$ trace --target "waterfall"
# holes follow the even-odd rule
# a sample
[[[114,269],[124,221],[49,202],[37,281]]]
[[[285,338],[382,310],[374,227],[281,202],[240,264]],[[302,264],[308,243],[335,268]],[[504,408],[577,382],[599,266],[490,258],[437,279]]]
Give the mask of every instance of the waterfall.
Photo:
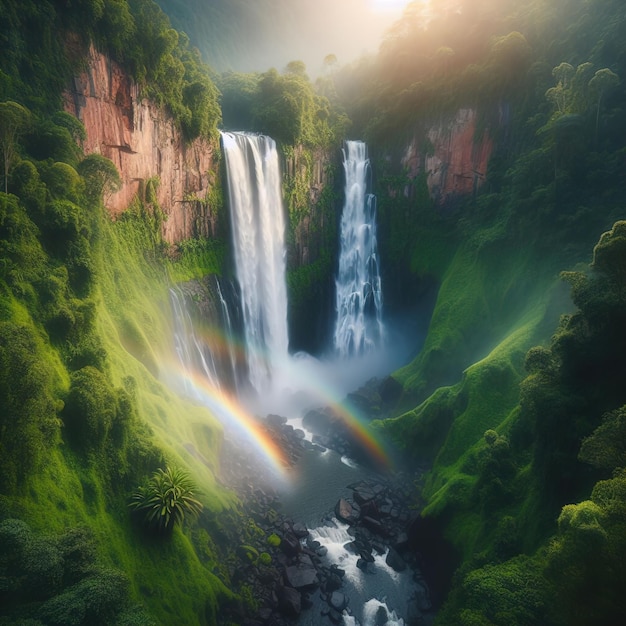
[[[220,303],[224,328],[226,337],[228,338],[227,347],[228,354],[232,377],[233,388],[236,393],[238,393],[239,387],[239,375],[235,352],[234,340],[235,336],[233,331],[233,327],[230,314],[227,303],[223,295],[219,280],[216,280],[216,285]]]
[[[194,331],[194,324],[185,303],[185,296],[180,288],[170,288],[169,292],[174,324],[174,343],[177,356],[185,374],[184,381],[185,393],[191,397],[196,396],[196,391],[191,382],[196,372],[201,372],[214,388],[220,388],[220,379],[212,351],[205,343],[199,340]]]
[[[283,212],[279,161],[275,143],[270,137],[230,132],[221,134],[225,158],[228,195],[231,218],[233,245],[237,279],[240,289],[247,361],[250,383],[257,392],[266,391],[271,385],[274,362],[282,361],[288,357],[287,298],[285,275],[284,217]]]
[[[336,306],[337,316],[334,337],[335,352],[342,357],[361,355],[378,346],[384,332],[382,321],[382,296],[376,234],[376,197],[367,191],[370,168],[366,144],[359,141],[347,141],[344,149],[345,199],[341,222],[339,267],[336,282]]]

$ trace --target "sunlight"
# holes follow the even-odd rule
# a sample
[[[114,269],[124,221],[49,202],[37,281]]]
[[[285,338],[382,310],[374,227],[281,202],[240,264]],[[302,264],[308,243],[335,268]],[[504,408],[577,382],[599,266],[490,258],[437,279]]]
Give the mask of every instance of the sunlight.
[[[409,4],[412,0],[369,0],[372,12],[387,13],[401,13],[405,6]],[[424,2],[428,2],[430,0],[421,0]]]

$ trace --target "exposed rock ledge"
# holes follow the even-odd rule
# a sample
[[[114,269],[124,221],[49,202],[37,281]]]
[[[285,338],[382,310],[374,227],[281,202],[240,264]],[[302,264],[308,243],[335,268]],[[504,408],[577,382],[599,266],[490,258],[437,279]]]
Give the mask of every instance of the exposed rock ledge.
[[[487,130],[477,133],[477,113],[475,109],[463,108],[458,110],[453,118],[443,118],[426,129],[427,146],[415,137],[408,145],[401,164],[407,169],[410,178],[415,178],[420,172],[425,172],[430,195],[439,206],[449,205],[457,197],[473,193],[485,180],[488,162],[493,150],[493,142]]]
[[[214,147],[206,140],[197,140],[187,145],[176,126],[163,110],[139,96],[139,88],[118,65],[93,48],[89,49],[87,68],[74,79],[72,87],[65,93],[65,108],[80,119],[85,126],[87,138],[83,146],[86,154],[99,153],[113,161],[120,172],[123,183],[121,190],[106,199],[106,208],[114,216],[126,209],[134,197],[143,193],[145,181],[157,176],[160,180],[157,198],[166,218],[163,224],[163,238],[170,243],[193,237],[210,236],[215,228],[215,212],[208,203],[208,193],[217,182],[218,165]]]

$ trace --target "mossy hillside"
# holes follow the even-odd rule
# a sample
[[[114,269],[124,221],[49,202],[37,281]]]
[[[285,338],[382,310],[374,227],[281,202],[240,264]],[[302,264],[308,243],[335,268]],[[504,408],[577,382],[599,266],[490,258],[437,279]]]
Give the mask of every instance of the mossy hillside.
[[[445,534],[466,558],[490,545],[496,529],[484,526],[483,505],[490,496],[485,489],[484,496],[477,495],[481,478],[480,459],[486,447],[483,435],[489,429],[506,433],[518,410],[520,382],[524,376],[524,357],[529,347],[533,345],[541,334],[549,299],[546,295],[541,302],[516,321],[517,326],[485,357],[465,370],[460,381],[452,386],[439,388],[416,408],[397,417],[376,424],[415,460],[432,463],[433,467],[427,477],[422,494],[425,502],[424,515],[438,517],[448,521]]]
[[[440,254],[434,267],[425,253],[428,247],[420,255],[427,268],[443,272],[435,306],[423,348],[414,361],[393,375],[403,385],[405,397],[403,405],[409,405],[416,400],[422,400],[439,386],[453,384],[468,366],[480,359],[502,341],[525,317],[532,314],[536,306],[546,306],[546,293],[557,272],[547,263],[540,263],[534,255],[531,246],[525,247],[504,240],[490,245],[478,246],[470,237],[453,250],[446,265]]]
[[[81,266],[90,269],[78,283],[84,297],[73,294],[64,265],[41,246],[38,232],[17,199],[3,194],[2,245],[7,254],[2,276],[3,341],[3,380],[16,420],[4,425],[2,444],[11,446],[13,432],[26,447],[12,447],[3,460],[3,476],[13,476],[13,483],[3,482],[3,514],[22,517],[38,533],[60,532],[78,526],[87,527],[95,538],[101,563],[126,573],[134,599],[144,603],[158,623],[214,623],[219,600],[232,595],[211,571],[221,563],[212,542],[195,543],[178,530],[167,545],[145,539],[140,529],[132,523],[127,507],[129,493],[157,466],[170,463],[189,467],[200,487],[200,498],[206,509],[201,521],[211,531],[220,528],[219,515],[233,516],[234,496],[217,487],[214,479],[221,438],[221,427],[207,410],[180,399],[159,380],[164,363],[171,363],[171,322],[169,318],[168,270],[174,263],[161,256],[148,223],[135,215],[111,224],[93,208],[86,213],[77,204],[74,209],[77,221],[87,220],[89,228],[76,231],[98,236],[88,241],[71,232],[65,235],[82,246]],[[73,317],[88,301],[89,315],[86,322]],[[58,325],[58,311],[68,311],[66,324]],[[56,291],[41,289],[50,280]],[[23,462],[6,465],[14,457]],[[40,271],[31,272],[35,260]],[[24,378],[22,387],[15,376]]]

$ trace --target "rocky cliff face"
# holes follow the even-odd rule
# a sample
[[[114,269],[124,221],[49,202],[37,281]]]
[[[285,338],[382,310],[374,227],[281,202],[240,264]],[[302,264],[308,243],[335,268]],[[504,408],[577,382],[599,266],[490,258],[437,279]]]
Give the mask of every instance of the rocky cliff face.
[[[493,142],[487,131],[477,132],[477,114],[475,109],[460,109],[453,118],[443,119],[429,127],[421,138],[414,137],[407,147],[401,163],[408,172],[409,178],[414,179],[419,173],[425,173],[428,187],[431,196],[439,206],[449,206],[456,197],[473,193],[485,180],[488,162],[493,149]]]
[[[200,139],[188,144],[166,113],[140,96],[138,88],[117,64],[91,47],[85,71],[75,78],[72,87],[65,95],[65,108],[79,118],[85,126],[87,138],[83,146],[86,154],[99,153],[113,161],[120,172],[123,184],[120,191],[105,199],[105,205],[114,217],[127,208],[135,196],[142,198],[147,180],[156,177],[160,180],[156,197],[165,217],[162,227],[164,239],[171,243],[194,237],[208,237],[215,231],[216,211],[209,200],[213,185],[219,185],[218,164],[214,145]]]
[[[324,250],[336,245],[335,232],[336,213],[341,207],[338,199],[334,197],[335,173],[340,166],[339,153],[320,149],[310,151],[299,145],[288,150],[284,157],[282,165],[285,197],[292,227],[292,238],[289,242],[289,253],[290,265],[294,266],[306,265],[317,261]]]

